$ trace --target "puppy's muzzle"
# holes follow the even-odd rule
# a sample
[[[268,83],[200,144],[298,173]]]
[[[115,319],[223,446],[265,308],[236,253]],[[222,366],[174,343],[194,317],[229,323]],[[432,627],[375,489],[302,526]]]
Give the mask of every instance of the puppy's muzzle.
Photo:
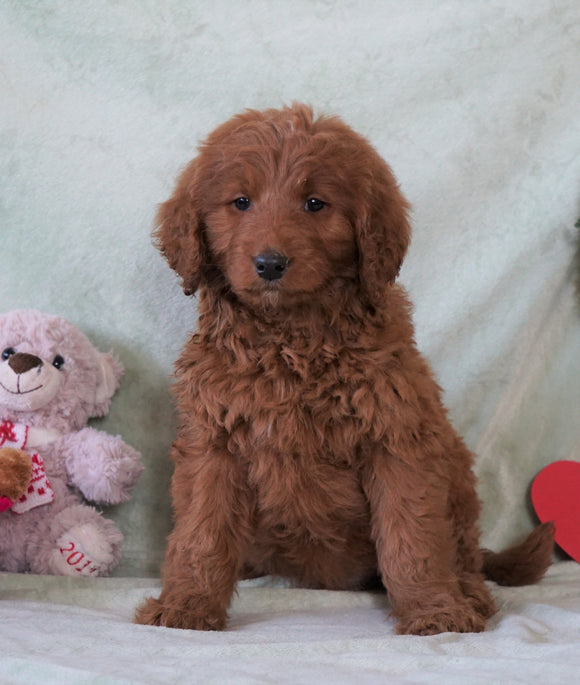
[[[288,266],[288,259],[283,255],[277,252],[265,252],[253,258],[255,269],[259,277],[267,281],[279,280],[285,273]]]

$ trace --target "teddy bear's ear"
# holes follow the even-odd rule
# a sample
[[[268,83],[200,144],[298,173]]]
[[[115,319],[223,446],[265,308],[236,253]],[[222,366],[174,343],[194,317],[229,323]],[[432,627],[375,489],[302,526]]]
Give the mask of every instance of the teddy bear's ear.
[[[98,353],[97,383],[90,398],[91,403],[94,405],[95,416],[106,412],[109,406],[110,400],[119,386],[119,380],[123,370],[119,361],[110,353]]]

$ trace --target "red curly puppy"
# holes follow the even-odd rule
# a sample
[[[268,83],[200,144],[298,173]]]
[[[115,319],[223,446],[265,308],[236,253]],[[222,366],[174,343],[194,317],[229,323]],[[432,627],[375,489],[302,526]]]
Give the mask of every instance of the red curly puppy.
[[[477,522],[479,508],[472,471],[473,456],[451,426],[430,369],[415,346],[408,299],[395,280],[409,242],[408,207],[387,164],[365,140],[336,118],[315,118],[307,106],[297,105],[279,110],[247,111],[218,128],[201,147],[199,155],[182,174],[173,197],[159,209],[157,242],[189,295],[200,289],[199,326],[178,362],[175,390],[180,416],[179,434],[171,452],[175,467],[172,489],[176,521],[168,542],[160,599],[149,599],[137,612],[137,622],[180,628],[222,629],[238,578],[272,573],[288,577],[307,587],[338,589],[366,588],[380,577],[393,605],[399,633],[430,634],[446,631],[480,631],[496,609],[483,575],[511,585],[539,580],[550,561],[552,538],[550,527],[539,527],[523,544],[498,555],[480,552]]]

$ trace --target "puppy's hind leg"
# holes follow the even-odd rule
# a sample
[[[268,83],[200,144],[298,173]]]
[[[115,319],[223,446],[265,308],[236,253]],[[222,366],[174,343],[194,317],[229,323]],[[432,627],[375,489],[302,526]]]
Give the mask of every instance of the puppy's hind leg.
[[[457,466],[456,479],[450,489],[449,505],[450,515],[453,522],[453,532],[456,548],[456,561],[457,573],[462,591],[478,613],[486,620],[497,612],[497,607],[491,594],[484,582],[484,576],[482,572],[483,558],[480,548],[480,536],[477,522],[480,514],[480,506],[475,487],[475,480],[470,468],[470,455],[465,447],[460,446],[455,462]],[[464,469],[459,468],[462,461],[465,465]]]

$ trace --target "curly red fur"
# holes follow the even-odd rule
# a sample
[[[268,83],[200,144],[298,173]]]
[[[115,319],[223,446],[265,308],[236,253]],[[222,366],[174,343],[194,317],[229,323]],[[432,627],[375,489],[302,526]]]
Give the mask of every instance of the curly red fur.
[[[172,488],[176,524],[169,538],[160,599],[150,599],[137,611],[138,622],[183,628],[218,629],[225,627],[228,606],[239,577],[272,574],[286,576],[309,588],[352,589],[368,587],[379,576],[390,596],[401,633],[429,634],[445,631],[480,631],[497,608],[484,580],[477,522],[480,509],[472,469],[473,456],[451,426],[433,375],[415,345],[407,295],[394,283],[409,242],[408,207],[388,166],[365,140],[336,118],[314,118],[309,108],[297,105],[279,110],[249,111],[220,126],[201,147],[198,156],[182,174],[173,197],[159,209],[157,242],[189,294],[200,287],[199,326],[178,361],[175,394],[180,414],[179,432],[171,454],[175,467]],[[287,257],[287,270],[279,280],[263,280],[256,271],[254,256],[274,252]],[[547,546],[518,563],[536,580],[549,564],[550,532],[546,532]],[[308,211],[308,199],[322,200],[317,211]],[[239,197],[248,198],[248,207],[237,207]]]

